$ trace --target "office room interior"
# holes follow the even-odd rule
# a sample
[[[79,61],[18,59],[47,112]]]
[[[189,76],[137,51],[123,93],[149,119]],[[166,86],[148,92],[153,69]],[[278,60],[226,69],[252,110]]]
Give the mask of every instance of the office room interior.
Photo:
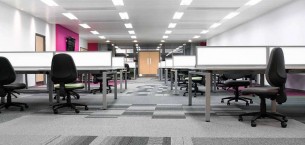
[[[265,144],[272,145],[305,145],[305,18],[305,0],[300,0],[0,0],[0,95],[1,99],[0,110],[0,145],[49,145],[53,144],[70,145],[225,145]]]

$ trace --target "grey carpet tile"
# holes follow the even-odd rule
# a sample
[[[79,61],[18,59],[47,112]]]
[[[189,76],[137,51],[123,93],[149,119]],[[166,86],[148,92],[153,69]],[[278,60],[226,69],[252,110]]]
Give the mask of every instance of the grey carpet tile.
[[[171,114],[167,115],[154,115],[153,114],[152,119],[186,119],[186,116],[184,115],[180,115]]]
[[[117,118],[122,115],[112,114],[93,114],[95,115],[91,115],[84,117],[87,118]]]
[[[157,105],[155,110],[162,111],[182,111],[183,110],[182,105],[180,106],[164,105],[164,106]]]
[[[192,138],[193,144],[194,145],[255,145],[253,144],[262,145],[304,145],[305,141],[305,139],[303,138]]]
[[[157,106],[157,104],[133,104],[130,106]]]
[[[91,142],[97,138],[97,136],[68,136],[66,137],[60,137],[56,139],[51,142],[50,142],[46,145],[56,145],[54,144],[59,145],[90,145]]]
[[[149,117],[153,115],[154,112],[150,111],[126,111],[121,115],[124,116],[139,116],[137,117],[141,116],[142,117],[149,116]]]

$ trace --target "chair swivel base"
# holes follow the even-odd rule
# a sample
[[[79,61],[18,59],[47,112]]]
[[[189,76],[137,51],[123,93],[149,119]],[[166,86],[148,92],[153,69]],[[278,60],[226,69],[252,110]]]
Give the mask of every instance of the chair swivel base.
[[[205,93],[202,91],[198,91],[192,90],[192,92],[194,95],[194,97],[197,97],[197,93],[200,93],[202,95]],[[187,92],[189,91],[185,92],[184,91],[183,96],[187,96],[185,95],[190,92]]]
[[[234,100],[236,101],[234,102],[238,102],[240,100],[246,102],[246,106],[249,106],[249,102],[250,100],[250,104],[254,104],[253,103],[252,99],[244,97],[225,97],[227,98],[222,98],[221,101],[221,103],[224,103],[224,100],[228,99],[227,104],[228,105],[230,105],[230,102]]]
[[[80,106],[84,106],[86,111],[87,110],[89,109],[87,106],[87,105],[75,103],[62,103],[60,104],[53,105],[53,112],[54,114],[58,114],[58,109],[64,108],[67,107],[75,110],[75,113],[79,113],[80,111],[75,107]]]
[[[276,113],[264,112],[266,113],[258,112],[255,112],[251,113],[247,113],[239,115],[239,119],[237,120],[242,121],[243,121],[243,116],[253,116],[253,118],[251,120],[251,125],[252,127],[256,127],[256,120],[259,119],[264,118],[268,118],[277,120],[281,122],[281,126],[282,128],[286,128],[287,127],[287,123],[285,122],[289,122],[288,121],[287,117],[281,114]],[[280,119],[281,118],[283,119]]]
[[[79,100],[80,98],[79,94],[73,91],[70,92],[71,94],[74,98]],[[66,98],[67,97],[62,97],[62,100],[65,100]],[[57,99],[57,95],[56,96],[55,94],[54,99]]]
[[[21,108],[20,109],[20,111],[24,111],[24,108],[29,108],[29,107],[26,103],[12,102],[6,102],[8,103],[4,103],[0,105],[0,109],[5,108],[7,109],[12,106],[17,107]]]

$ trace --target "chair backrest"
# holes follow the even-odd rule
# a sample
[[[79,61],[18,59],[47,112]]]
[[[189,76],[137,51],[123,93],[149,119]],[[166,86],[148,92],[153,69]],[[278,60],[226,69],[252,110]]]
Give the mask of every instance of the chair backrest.
[[[282,103],[286,102],[287,99],[285,91],[285,84],[287,79],[287,75],[286,73],[284,56],[283,52],[281,48],[274,48],[271,53],[270,56],[266,70],[265,75],[266,73],[266,78],[269,84],[274,87],[280,87],[279,97],[277,98],[276,99],[278,103]]]
[[[129,64],[124,64],[125,69],[126,67],[127,72],[131,71],[130,70]]]
[[[66,54],[58,54],[53,56],[51,68],[51,78],[54,83],[61,84],[65,84],[74,82],[77,78],[77,72],[75,64],[73,59],[70,55]]]
[[[0,85],[5,85],[10,84],[14,82],[16,78],[16,74],[13,67],[8,59],[4,57],[0,57]]]

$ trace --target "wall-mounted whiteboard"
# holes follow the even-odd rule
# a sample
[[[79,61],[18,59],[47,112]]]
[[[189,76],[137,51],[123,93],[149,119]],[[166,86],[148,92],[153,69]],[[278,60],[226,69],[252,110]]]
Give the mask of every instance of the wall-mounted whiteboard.
[[[266,65],[266,55],[267,55],[266,51],[266,47],[197,47],[197,65],[199,66],[214,65]]]
[[[14,67],[51,67],[51,64],[53,56],[54,55],[53,52],[16,52],[17,53],[11,52],[13,53],[9,52],[10,53],[2,52],[4,53],[0,53],[0,56],[6,57],[11,63],[13,66]]]
[[[173,56],[173,66],[176,67],[195,67],[196,65],[196,56]]]
[[[285,59],[285,64],[288,65],[305,65],[305,47],[281,47],[283,51]],[[270,55],[271,53],[271,52],[274,47],[270,49]]]
[[[126,67],[124,66],[125,62],[125,58],[123,57],[112,57],[112,67]]]
[[[64,53],[67,54],[71,55],[74,61],[76,66],[79,67],[88,67],[92,66],[103,67],[111,67],[111,62],[112,56],[111,52],[57,52],[56,54]]]
[[[165,67],[173,67],[173,60],[171,59],[166,59],[165,62]]]

